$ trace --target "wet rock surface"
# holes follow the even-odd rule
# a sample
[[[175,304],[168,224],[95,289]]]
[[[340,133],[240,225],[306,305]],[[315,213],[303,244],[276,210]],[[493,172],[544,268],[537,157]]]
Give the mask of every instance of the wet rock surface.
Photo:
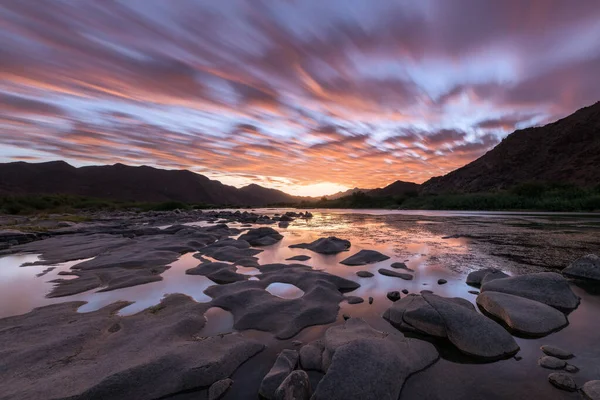
[[[374,276],[374,274],[368,271],[360,271],[356,272],[356,275],[363,278],[369,278]]]
[[[311,257],[306,255],[298,255],[286,259],[286,261],[306,261],[310,259],[311,259]]]
[[[259,390],[259,394],[266,399],[274,399],[276,392],[280,386],[296,367],[299,356],[297,351],[286,349],[279,354],[272,368],[263,379]]]
[[[84,303],[70,302],[39,308],[27,314],[0,320],[0,355],[4,367],[0,370],[4,399],[41,398],[100,398],[123,399],[138,398],[141,392],[147,398],[157,398],[182,391],[208,386],[231,375],[239,365],[263,349],[264,345],[238,334],[233,334],[204,338],[196,336],[207,322],[203,316],[208,306],[196,302],[184,295],[170,295],[158,305],[134,316],[120,317],[114,313],[129,303],[116,303],[91,313],[77,313],[76,309]]]
[[[295,370],[288,375],[275,392],[274,396],[274,400],[309,400],[312,394],[310,379],[307,373],[301,370]]]
[[[563,270],[562,274],[566,277],[600,285],[600,257],[594,254],[590,254],[576,260]]]
[[[249,277],[236,273],[236,267],[232,264],[220,262],[207,262],[201,264],[196,267],[186,270],[185,274],[192,275],[202,275],[207,277],[217,284],[226,284],[245,280]]]
[[[553,385],[559,389],[571,392],[577,391],[577,386],[575,382],[571,376],[567,374],[563,373],[551,373],[548,377],[549,382]]]
[[[595,381],[590,381],[585,383],[582,388],[582,393],[586,399],[593,400],[600,400],[600,380],[593,380]]]
[[[360,250],[359,252],[339,262],[344,265],[353,266],[364,265],[382,261],[389,259],[390,257],[383,254],[377,251],[373,250]]]
[[[562,312],[545,304],[525,298],[504,293],[487,291],[477,296],[477,303],[484,311],[502,322],[514,333],[535,336],[543,336],[555,331],[569,324],[566,317]]]
[[[558,358],[564,360],[573,358],[575,356],[569,351],[556,346],[548,345],[543,345],[540,349],[542,350],[544,354]]]
[[[221,380],[214,383],[210,386],[208,396],[208,400],[219,400],[223,398],[231,386],[234,382],[231,378],[227,378],[222,380]]]
[[[305,243],[295,244],[288,246],[291,248],[298,248],[307,249],[318,253],[327,255],[332,254],[336,254],[345,251],[349,249],[351,245],[350,241],[331,236],[333,237],[322,238],[318,239],[313,242],[309,243]]]
[[[551,356],[542,356],[538,361],[538,363],[541,367],[549,369],[554,369],[556,370],[565,368],[567,364],[566,363],[565,361]]]
[[[385,276],[392,277],[400,278],[406,280],[411,280],[413,279],[413,275],[406,273],[402,273],[382,268],[377,271],[381,274]]]

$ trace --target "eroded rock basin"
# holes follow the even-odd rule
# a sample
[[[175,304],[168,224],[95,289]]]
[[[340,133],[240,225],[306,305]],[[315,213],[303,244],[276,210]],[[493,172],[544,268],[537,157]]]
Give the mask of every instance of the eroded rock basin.
[[[47,298],[54,285],[47,281],[81,279],[66,273],[83,260],[45,264],[36,253],[19,252],[19,245],[10,249],[18,252],[0,258],[0,317],[23,314],[36,307],[74,301],[87,301],[76,312],[89,313],[118,301],[134,302],[115,311],[125,319],[149,307],[161,311],[157,305],[166,293],[183,293],[199,303],[205,322],[198,334],[202,337],[217,337],[233,333],[246,340],[262,344],[265,348],[243,362],[230,376],[234,382],[224,399],[256,398],[261,382],[283,349],[299,349],[297,341],[306,344],[323,338],[328,328],[343,324],[345,317],[362,318],[374,329],[392,334],[400,333],[380,316],[393,304],[386,296],[387,292],[404,290],[414,294],[427,289],[442,297],[462,297],[475,305],[475,298],[465,281],[467,273],[482,267],[497,268],[510,275],[561,269],[578,257],[591,253],[600,253],[599,220],[584,216],[567,217],[445,214],[407,215],[372,215],[353,213],[313,212],[315,218],[293,220],[287,229],[278,229],[284,238],[271,244],[274,234],[266,241],[259,240],[254,248],[263,252],[252,252],[238,242],[223,242],[223,248],[235,246],[235,251],[223,252],[221,248],[201,255],[208,232],[182,230],[163,244],[167,251],[186,253],[169,262],[169,253],[154,254],[158,263],[165,260],[164,271],[155,274],[161,279],[101,292],[107,284],[64,297]],[[572,285],[582,302],[568,317],[569,325],[545,337],[536,339],[514,338],[519,347],[518,358],[482,363],[462,354],[443,340],[419,337],[434,343],[442,358],[427,369],[407,377],[399,398],[463,399],[480,398],[492,399],[579,398],[579,394],[558,390],[548,383],[548,371],[537,365],[541,345],[553,344],[577,354],[570,362],[581,370],[572,376],[578,386],[600,377],[600,298]],[[333,236],[349,240],[351,244],[349,251],[328,255],[288,246]],[[374,250],[391,258],[358,267],[345,266],[339,262],[362,250]],[[219,284],[203,275],[190,275],[185,272],[204,262],[224,262],[218,278],[233,282]],[[381,275],[377,271],[397,263],[405,263],[410,270],[397,270],[412,275],[411,281]],[[187,399],[207,398],[208,388],[203,386],[186,393],[169,393],[166,398]],[[344,279],[340,281],[323,282],[316,272],[307,272],[302,264]],[[136,265],[125,265],[126,273],[118,275],[118,285],[130,282],[130,275],[137,277]],[[240,221],[227,221],[228,227],[241,231],[228,231],[226,236],[235,239],[246,229]],[[254,308],[262,305],[278,312],[269,319]],[[316,323],[298,316],[300,308],[311,314],[318,311]],[[248,294],[254,303],[248,307],[231,299]],[[314,389],[323,376],[321,372],[308,371]],[[361,297],[365,302],[349,305],[343,295]],[[194,227],[215,227],[202,219],[188,224]],[[357,270],[371,271],[375,276],[368,278],[357,277]],[[300,255],[310,255],[310,259],[301,261],[285,260]],[[213,230],[221,240],[225,229],[221,227]],[[284,213],[279,210],[262,210],[260,214]],[[40,265],[19,267],[23,263],[36,263]],[[438,285],[438,279],[448,280],[446,285]],[[359,283],[356,289],[345,281]],[[90,264],[97,255],[84,259]],[[286,329],[290,322],[296,328]],[[120,236],[117,229],[111,235]]]

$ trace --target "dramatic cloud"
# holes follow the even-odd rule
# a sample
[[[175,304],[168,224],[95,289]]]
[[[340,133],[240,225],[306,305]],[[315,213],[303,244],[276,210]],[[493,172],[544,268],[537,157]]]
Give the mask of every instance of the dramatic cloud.
[[[552,121],[600,99],[600,23],[600,8],[595,0],[510,0],[499,2],[472,0],[378,1],[314,0],[292,1],[267,0],[193,1],[132,0],[125,2],[97,0],[81,1],[57,0],[37,3],[35,7],[15,0],[0,3],[0,161],[64,159],[78,165],[118,162],[190,169],[234,185],[255,183],[296,193],[319,195],[349,187],[378,187],[398,179],[419,182],[461,166],[485,153],[513,130]]]

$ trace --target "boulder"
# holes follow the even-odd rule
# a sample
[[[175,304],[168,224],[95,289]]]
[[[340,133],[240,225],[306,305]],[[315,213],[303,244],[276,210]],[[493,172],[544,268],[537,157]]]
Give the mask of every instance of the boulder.
[[[394,271],[382,268],[381,267],[378,271],[381,275],[400,278],[406,280],[411,280],[413,279],[413,275],[406,273],[401,273]]]
[[[566,277],[577,280],[600,284],[600,257],[594,254],[590,254],[576,260],[567,267],[568,268],[563,269],[562,274]]]
[[[410,269],[405,263],[401,262],[395,262],[390,265],[391,268],[398,269],[403,269],[412,272],[414,272],[414,270]]]
[[[372,329],[363,319],[351,318],[343,324],[329,328],[325,335],[324,370],[326,374],[319,383],[312,398],[314,400],[364,400],[397,399],[408,376],[429,366],[438,359],[438,354],[434,346],[424,341],[409,339],[398,333],[390,334]]]
[[[234,382],[231,378],[225,378],[227,379],[220,380],[214,383],[210,386],[208,396],[208,400],[218,400],[222,399],[225,394],[229,389]]]
[[[377,251],[373,250],[360,250],[359,252],[341,261],[340,263],[345,265],[352,266],[364,265],[378,262],[386,260],[391,258]]]
[[[278,356],[272,368],[263,379],[260,386],[259,393],[262,396],[267,399],[273,399],[276,391],[286,378],[295,368],[298,362],[299,355],[297,351],[288,349],[284,349]]]
[[[538,365],[544,368],[557,370],[560,369],[564,369],[567,365],[565,361],[551,356],[542,356],[538,361]]]
[[[438,279],[437,283],[439,284],[437,285],[442,285],[447,283],[447,280],[445,279]]]
[[[316,341],[303,346],[302,346],[299,353],[300,362],[300,366],[305,370],[322,370],[322,356],[324,349],[324,344],[320,341]]]
[[[573,392],[577,391],[577,386],[575,382],[571,376],[565,373],[551,373],[548,377],[549,382],[554,386],[562,390]]]
[[[513,333],[536,336],[543,336],[555,331],[567,325],[568,321],[565,315],[556,309],[542,303],[522,297],[499,292],[490,292],[486,291],[478,295],[476,302],[484,311],[505,324]]]
[[[274,395],[274,400],[309,400],[312,392],[309,376],[305,371],[297,370],[289,374],[277,389]]]
[[[494,280],[486,283],[481,288],[481,292],[492,291],[506,293],[540,302],[563,311],[569,311],[577,308],[580,300],[572,291],[567,280],[559,274],[551,272],[542,272]]]
[[[556,346],[548,345],[544,345],[539,348],[545,353],[545,354],[554,357],[565,360],[568,359],[575,357],[572,353]]]
[[[259,227],[261,228],[250,229],[244,234],[239,237],[239,240],[244,240],[248,242],[251,246],[266,246],[274,244],[281,240],[284,237],[272,228],[268,227]]]
[[[399,300],[400,300],[401,297],[400,292],[396,291],[391,291],[387,293],[387,298],[392,301],[395,302]]]
[[[360,297],[356,296],[346,296],[346,299],[349,304],[359,304],[364,302],[364,299]]]
[[[289,222],[287,221],[281,221],[278,223],[278,227],[283,228],[284,228],[284,229],[289,227]]]
[[[286,261],[306,261],[310,259],[311,259],[311,257],[306,255],[298,255],[286,259]]]
[[[303,243],[291,245],[288,247],[293,248],[299,248],[308,249],[315,252],[328,255],[331,254],[336,254],[341,252],[346,251],[350,248],[351,244],[349,240],[340,239],[336,237],[329,237],[325,238],[320,238],[310,243]]]
[[[483,278],[489,273],[493,273],[501,271],[495,268],[486,268],[475,271],[474,271],[468,274],[466,281],[467,284],[473,286],[479,287],[482,283]]]
[[[586,399],[593,400],[600,400],[600,380],[593,380],[595,381],[590,381],[584,384],[582,388],[582,393]]]
[[[358,276],[364,278],[369,278],[374,276],[374,274],[368,271],[359,271],[355,274]]]
[[[483,285],[488,282],[498,279],[501,279],[509,277],[509,275],[499,270],[495,270],[497,271],[490,272],[486,274],[485,275],[482,279],[481,281],[481,285]]]

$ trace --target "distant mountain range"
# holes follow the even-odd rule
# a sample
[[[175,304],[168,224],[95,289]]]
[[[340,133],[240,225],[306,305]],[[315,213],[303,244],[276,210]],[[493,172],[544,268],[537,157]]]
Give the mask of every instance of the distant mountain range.
[[[531,182],[548,183],[565,183],[583,187],[600,185],[600,102],[579,110],[567,117],[542,127],[534,127],[515,131],[494,148],[478,159],[444,176],[432,178],[423,184],[421,188],[423,193],[466,192],[484,192],[510,188],[518,184]]]
[[[225,185],[220,182],[186,170],[165,170],[144,166],[136,167],[119,164],[103,166],[89,166],[76,168],[63,161],[41,163],[33,163],[19,162],[0,164],[0,195],[49,194],[65,194],[116,200],[153,202],[176,201],[195,203],[243,205],[261,206],[278,203],[293,203],[304,199],[290,195],[278,190],[266,188],[253,184],[241,188]]]
[[[325,197],[332,200],[362,192],[371,197],[403,196],[410,193],[485,192],[506,189],[520,183],[536,182],[547,183],[568,183],[583,187],[600,185],[600,101],[592,106],[584,108],[565,118],[542,127],[529,128],[513,132],[494,148],[478,159],[444,176],[432,178],[421,185],[409,182],[397,181],[383,188],[373,189],[362,189],[356,188]],[[47,194],[66,194],[117,200],[154,202],[175,201],[221,205],[240,205],[261,206],[280,203],[296,203],[317,198],[291,196],[281,191],[252,184],[241,188],[225,185],[220,182],[186,170],[165,170],[144,166],[136,167],[120,164],[101,166],[74,167],[62,161],[41,163],[16,162],[0,164],[0,195]]]

